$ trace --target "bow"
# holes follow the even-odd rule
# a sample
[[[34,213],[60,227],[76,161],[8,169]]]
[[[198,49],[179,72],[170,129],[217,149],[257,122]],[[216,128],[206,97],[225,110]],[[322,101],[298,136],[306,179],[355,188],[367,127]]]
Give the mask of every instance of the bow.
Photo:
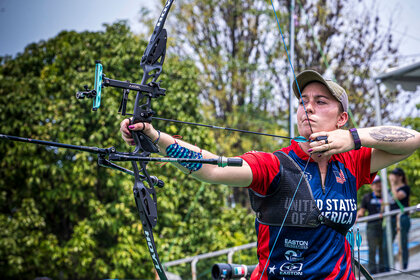
[[[106,78],[102,71],[103,67],[98,60],[96,63],[94,90],[90,91],[86,88],[87,92],[80,92],[75,96],[78,98],[88,97],[93,99],[93,111],[95,111],[100,107],[101,93],[101,88],[109,86],[123,88],[123,97],[120,105],[119,112],[123,115],[127,115],[126,110],[129,91],[133,89],[137,91],[131,123],[146,122],[150,123],[154,112],[151,107],[152,100],[165,95],[165,89],[161,88],[157,80],[161,74],[166,52],[167,32],[163,27],[172,4],[175,0],[168,0],[165,5],[160,15],[145,51],[142,57],[140,65],[143,70],[143,76],[140,84],[119,81]],[[127,154],[123,159],[131,161],[135,180],[133,190],[134,197],[142,224],[144,233],[151,258],[155,269],[160,279],[167,279],[164,269],[158,255],[153,235],[153,228],[157,223],[157,200],[155,186],[163,187],[163,182],[155,179],[148,172],[146,168],[148,161],[136,161],[132,154],[139,154],[138,156],[147,158],[152,153],[156,153],[159,151],[155,143],[147,136],[141,132],[133,131],[132,133],[136,146],[134,151],[131,155]],[[111,160],[117,160],[114,156]],[[146,180],[147,185],[143,184]]]
[[[166,52],[167,34],[166,29],[163,28],[168,14],[174,0],[168,0],[165,5],[160,15],[153,32],[150,40],[142,57],[140,65],[143,70],[143,76],[140,84],[133,83],[109,79],[102,73],[103,67],[99,61],[96,62],[94,90],[90,90],[85,87],[86,91],[77,93],[76,97],[80,99],[87,97],[93,99],[93,111],[96,111],[100,105],[102,87],[115,87],[123,89],[123,97],[118,111],[123,115],[132,115],[131,124],[142,122],[150,123],[155,113],[152,109],[152,100],[165,95],[165,89],[161,88],[158,79],[161,74]],[[167,279],[163,266],[159,259],[153,235],[153,228],[157,223],[157,200],[155,186],[163,187],[163,182],[148,173],[146,166],[149,161],[190,162],[197,162],[213,164],[223,167],[228,165],[233,166],[242,166],[242,159],[228,159],[221,157],[217,159],[206,160],[186,159],[180,161],[176,158],[167,158],[162,160],[151,158],[149,154],[160,152],[155,142],[142,132],[134,131],[132,133],[136,146],[133,153],[123,153],[110,155],[109,159],[102,162],[103,167],[109,165],[111,161],[131,161],[135,180],[133,190],[136,204],[142,224],[144,233],[151,258],[155,269],[160,279],[165,280]],[[126,107],[130,90],[134,90],[138,92],[135,99],[133,114],[127,114]]]
[[[102,71],[103,67],[99,61],[96,62],[94,89],[90,91],[86,88],[86,92],[80,92],[76,94],[77,98],[81,99],[85,97],[93,99],[93,111],[96,111],[100,105],[102,88],[107,86],[123,88],[123,97],[120,105],[119,112],[123,115],[127,115],[126,111],[126,107],[130,90],[135,90],[137,91],[131,123],[146,122],[150,123],[154,112],[151,107],[152,100],[165,95],[165,89],[162,89],[157,81],[161,73],[166,53],[167,33],[164,24],[172,4],[175,0],[168,0],[165,5],[159,17],[150,40],[142,57],[140,65],[143,70],[143,76],[140,84],[119,81],[106,78]],[[142,223],[143,229],[150,255],[152,259],[154,267],[160,279],[167,279],[163,266],[159,258],[153,235],[153,228],[157,223],[157,200],[155,186],[163,187],[163,182],[155,179],[149,174],[146,168],[147,161],[142,161],[138,162],[128,154],[124,158],[131,161],[135,180],[133,190],[136,205]],[[139,157],[149,157],[151,153],[155,153],[159,151],[155,143],[147,136],[141,132],[133,132],[132,133],[136,146],[133,154],[139,154]],[[143,181],[147,181],[147,187]],[[114,157],[109,160],[117,159]]]
[[[163,9],[157,22],[150,40],[142,57],[140,65],[143,70],[143,75],[139,90],[136,96],[133,115],[131,123],[146,122],[150,122],[154,112],[151,107],[151,100],[165,95],[165,90],[161,88],[157,81],[161,73],[166,53],[167,33],[163,27],[171,6],[174,0],[168,0]],[[133,190],[136,204],[142,224],[150,255],[159,278],[163,280],[167,279],[163,266],[159,259],[153,235],[153,228],[157,222],[157,203],[156,192],[154,187],[156,181],[153,181],[146,169],[147,161],[139,162],[131,160],[135,179]],[[159,151],[155,143],[147,136],[140,132],[132,132],[136,147],[133,153],[144,157],[148,157],[151,153],[155,153]],[[124,116],[126,113],[126,107],[129,88],[125,91],[119,110]],[[143,182],[144,178],[148,185],[147,187]],[[143,172],[143,178],[141,176]]]

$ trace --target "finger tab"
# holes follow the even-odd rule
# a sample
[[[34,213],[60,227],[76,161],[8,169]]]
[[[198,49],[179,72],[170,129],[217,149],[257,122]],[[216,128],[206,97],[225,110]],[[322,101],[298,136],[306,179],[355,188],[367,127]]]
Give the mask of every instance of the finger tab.
[[[315,141],[320,141],[329,139],[328,138],[328,136],[319,136],[315,138]]]

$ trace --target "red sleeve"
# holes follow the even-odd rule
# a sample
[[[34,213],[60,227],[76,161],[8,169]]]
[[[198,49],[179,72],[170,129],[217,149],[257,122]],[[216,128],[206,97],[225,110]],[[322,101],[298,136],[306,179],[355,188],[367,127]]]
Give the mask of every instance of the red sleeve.
[[[370,173],[371,156],[372,148],[363,147],[358,150],[352,150],[347,153],[341,154],[346,166],[356,178],[357,186],[357,190],[365,184],[371,184],[376,174],[377,173]]]
[[[259,152],[251,151],[253,152],[248,152],[241,156],[240,157],[247,162],[251,169],[253,174],[253,178],[252,182],[249,187],[250,188],[258,193],[262,194],[266,194],[269,187],[273,179],[277,174],[279,170],[280,163],[278,159],[275,155],[271,153]]]

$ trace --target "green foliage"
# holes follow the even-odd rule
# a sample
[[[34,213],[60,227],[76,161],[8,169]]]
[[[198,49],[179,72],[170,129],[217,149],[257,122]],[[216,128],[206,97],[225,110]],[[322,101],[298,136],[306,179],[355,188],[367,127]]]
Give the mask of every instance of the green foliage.
[[[417,186],[420,186],[420,151],[418,148],[411,156],[398,164],[398,167],[402,168],[405,172],[408,180],[408,183],[411,188],[410,205],[416,205],[420,200],[420,188]],[[416,131],[420,131],[420,117],[415,117],[413,118],[408,118],[403,121],[402,125],[406,127],[410,127]],[[420,110],[420,104],[417,104],[417,109]],[[392,170],[395,166],[391,166],[389,170]]]
[[[278,54],[278,47],[281,42],[273,39],[273,31],[276,39],[278,35],[270,4],[265,1],[246,0],[242,1],[232,0],[204,1],[190,0],[185,2],[174,13],[176,22],[173,26],[177,33],[177,38],[184,43],[184,48],[180,47],[181,52],[192,49],[191,55],[199,66],[201,73],[201,78],[199,82],[202,88],[200,94],[203,100],[203,114],[208,122],[219,125],[260,132],[286,134],[283,121],[287,118],[287,114],[279,111],[276,88],[273,82],[277,84],[278,80],[270,80],[269,73],[273,68],[272,61],[273,53]],[[279,143],[272,138],[234,133],[230,134],[223,131],[213,131],[216,138],[224,140],[218,142],[217,151],[222,154],[228,153],[232,155],[237,155],[247,151],[256,149],[270,151],[277,149]],[[287,99],[281,99],[281,104]]]
[[[96,157],[86,153],[29,144],[1,141],[0,146],[0,243],[0,272],[5,278],[32,279],[38,276],[47,276],[57,279],[140,278],[154,279],[154,274],[132,193],[133,177],[100,167],[96,164]],[[24,52],[15,58],[1,57],[0,76],[0,133],[73,144],[102,147],[114,146],[121,151],[130,149],[119,136],[119,123],[122,119],[116,113],[123,92],[108,88],[104,88],[101,108],[96,112],[91,112],[91,100],[77,100],[74,95],[85,84],[92,86],[94,75],[94,60],[101,59],[108,77],[123,80],[138,81],[141,76],[139,61],[147,43],[144,39],[135,37],[123,21],[105,26],[104,32],[86,32],[80,33],[63,31],[54,38],[27,46]],[[156,243],[163,262],[252,241],[252,216],[240,209],[224,208],[228,188],[205,185],[199,193],[200,184],[168,165],[163,167],[150,163],[147,168],[165,182],[165,187],[158,190],[158,226],[154,229]],[[156,101],[153,108],[159,116],[189,121],[200,121],[198,93],[198,71],[191,60],[168,53],[161,78],[163,87],[167,89],[167,96]],[[215,143],[206,130],[185,126],[180,127],[157,121],[154,126],[169,133],[181,135],[188,141],[210,150],[214,149]],[[134,93],[129,101],[134,102]]]
[[[284,44],[269,0],[186,0],[173,14],[173,27],[179,39],[186,47],[179,47],[179,52],[187,53],[193,57],[199,67],[201,76],[199,82],[202,88],[200,95],[203,101],[203,113],[208,123],[254,131],[283,135],[287,135],[290,111],[289,104],[290,67]],[[372,73],[380,73],[397,60],[397,46],[390,33],[392,22],[388,31],[378,28],[382,23],[375,12],[375,7],[361,8],[365,3],[347,0],[311,1],[299,0],[295,2],[295,55],[293,63],[295,74],[307,69],[314,69],[330,78],[334,78],[346,89],[349,96],[349,105],[354,117],[350,124],[356,126],[371,126],[374,118],[368,118],[374,113],[372,103],[375,84],[371,81]],[[224,131],[213,131],[218,140],[217,153],[237,155],[251,150],[272,152],[290,143],[287,141],[279,141],[273,138],[248,135],[229,134]],[[274,1],[278,18],[286,43],[286,48],[290,48],[290,0]],[[234,189],[234,198],[237,203],[249,206],[247,193],[239,189]],[[381,93],[381,104],[387,104],[391,95],[389,91]],[[390,111],[384,105],[382,116],[388,121]]]

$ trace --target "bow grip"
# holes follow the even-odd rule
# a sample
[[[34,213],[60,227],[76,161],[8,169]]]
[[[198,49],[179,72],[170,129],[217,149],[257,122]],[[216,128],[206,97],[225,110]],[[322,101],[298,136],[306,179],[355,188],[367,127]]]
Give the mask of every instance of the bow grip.
[[[132,135],[136,144],[136,147],[134,153],[142,152],[140,151],[143,150],[152,153],[157,153],[160,151],[159,150],[155,143],[153,143],[152,139],[140,131],[132,131]],[[133,123],[130,119],[130,124],[134,124]]]

